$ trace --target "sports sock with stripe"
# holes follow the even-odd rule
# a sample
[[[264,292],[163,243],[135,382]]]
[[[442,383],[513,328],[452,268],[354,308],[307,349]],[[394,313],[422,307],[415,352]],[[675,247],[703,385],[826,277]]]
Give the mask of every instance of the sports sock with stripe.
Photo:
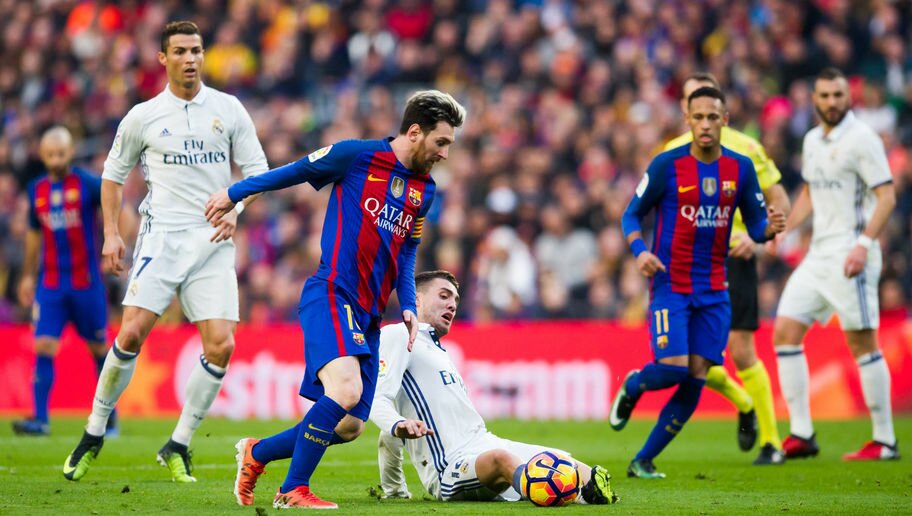
[[[873,440],[892,446],[896,441],[892,419],[892,414],[890,392],[891,378],[889,369],[879,350],[861,356],[857,358],[863,393],[866,404],[870,412],[873,429]]]
[[[696,409],[705,381],[688,375],[678,386],[675,392],[662,409],[657,422],[642,449],[637,453],[635,460],[655,458],[674,438],[680,431]]]
[[[646,365],[639,373],[630,377],[625,384],[627,395],[637,400],[644,391],[660,390],[670,387],[679,383],[688,376],[688,368],[684,366],[674,366],[655,362]]]
[[[135,369],[137,353],[132,353],[122,350],[115,340],[105,359],[104,365],[98,379],[93,404],[92,412],[89,417],[85,432],[95,436],[102,436],[105,432],[106,423],[120,396],[129,384]]]
[[[790,433],[798,437],[807,439],[813,436],[814,432],[810,411],[809,374],[808,366],[802,345],[780,345],[776,348],[780,387],[789,409],[790,425]]]
[[[310,478],[328,447],[331,445],[335,427],[346,416],[346,410],[332,399],[323,394],[306,414],[300,425],[289,469],[285,481],[280,489],[281,493],[287,493],[296,487],[309,485]]]
[[[227,369],[210,363],[204,355],[200,355],[199,360],[192,370],[185,388],[185,399],[179,419],[171,437],[174,442],[185,445],[189,445],[193,434],[200,425],[218,394]]]

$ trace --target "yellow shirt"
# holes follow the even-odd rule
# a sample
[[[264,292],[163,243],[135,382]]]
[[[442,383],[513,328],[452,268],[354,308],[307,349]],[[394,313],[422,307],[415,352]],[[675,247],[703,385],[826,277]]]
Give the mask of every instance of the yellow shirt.
[[[723,126],[721,134],[721,145],[750,158],[753,163],[761,190],[765,191],[771,186],[781,180],[781,173],[774,162],[766,153],[761,143],[749,136],[728,126]],[[666,144],[663,150],[669,150],[690,143],[692,139],[692,133],[690,131],[673,139]],[[733,220],[732,235],[748,232],[738,209]]]

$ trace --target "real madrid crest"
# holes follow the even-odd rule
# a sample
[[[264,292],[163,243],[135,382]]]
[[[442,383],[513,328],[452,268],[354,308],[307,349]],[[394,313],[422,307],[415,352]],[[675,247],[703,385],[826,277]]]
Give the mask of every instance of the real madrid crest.
[[[224,128],[223,124],[219,118],[214,118],[213,120],[212,127],[212,132],[218,135],[222,135],[224,132]]]
[[[393,177],[391,183],[391,193],[397,198],[401,197],[404,191],[404,180],[399,177]]]
[[[717,186],[716,179],[711,177],[707,177],[702,180],[702,189],[703,193],[707,196],[711,196],[715,194],[717,190]]]

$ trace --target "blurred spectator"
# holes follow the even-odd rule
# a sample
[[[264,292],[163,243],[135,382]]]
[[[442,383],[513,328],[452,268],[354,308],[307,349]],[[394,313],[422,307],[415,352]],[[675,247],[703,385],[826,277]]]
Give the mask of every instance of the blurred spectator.
[[[34,148],[43,129],[62,123],[81,141],[76,161],[98,170],[109,151],[117,124],[130,106],[157,95],[164,86],[164,71],[155,59],[161,26],[170,19],[191,18],[203,28],[207,48],[205,80],[237,94],[252,115],[271,166],[297,159],[329,142],[346,138],[380,138],[395,133],[401,98],[414,88],[437,87],[453,93],[470,111],[450,159],[437,167],[438,194],[417,259],[423,268],[445,267],[465,280],[460,317],[478,320],[524,317],[596,317],[641,322],[646,308],[645,285],[619,232],[619,218],[646,165],[666,140],[680,133],[682,120],[677,103],[682,78],[699,69],[714,72],[727,92],[732,124],[760,138],[783,173],[783,183],[792,193],[801,182],[801,141],[815,121],[809,78],[830,63],[851,74],[856,114],[882,134],[896,183],[899,204],[882,238],[884,265],[881,305],[890,313],[908,316],[912,285],[912,12],[906,2],[794,2],[767,0],[728,2],[568,1],[366,0],[362,2],[328,2],[317,0],[198,0],[161,2],[82,0],[23,2],[0,0],[0,287],[18,279],[25,213],[23,185],[40,171]],[[325,194],[304,186],[264,196],[242,214],[236,239],[243,320],[258,323],[294,320],[300,284],[317,266]],[[761,257],[761,313],[772,316],[785,278],[807,249],[806,231],[787,237],[779,258]],[[147,192],[140,174],[133,174],[124,189],[126,203],[137,206]],[[5,297],[0,300],[0,321],[27,321],[27,316]],[[110,279],[113,317],[117,317],[122,279]]]

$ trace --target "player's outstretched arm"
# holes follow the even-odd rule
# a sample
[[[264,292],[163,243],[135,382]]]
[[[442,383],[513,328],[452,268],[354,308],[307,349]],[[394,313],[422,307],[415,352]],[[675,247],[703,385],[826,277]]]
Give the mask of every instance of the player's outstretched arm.
[[[101,189],[101,201],[103,217],[104,235],[104,240],[102,252],[102,261],[104,269],[118,275],[125,270],[123,259],[125,252],[125,245],[120,235],[119,224],[122,203],[123,185],[107,179],[103,179]]]

